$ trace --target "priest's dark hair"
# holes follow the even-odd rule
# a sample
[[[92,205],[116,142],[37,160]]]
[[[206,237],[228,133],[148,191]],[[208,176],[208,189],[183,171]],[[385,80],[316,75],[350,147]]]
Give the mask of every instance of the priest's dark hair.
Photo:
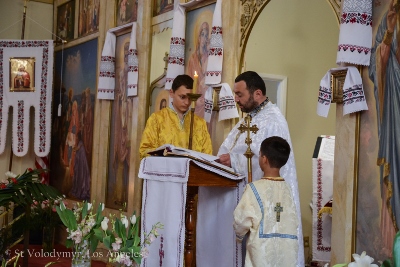
[[[256,72],[252,71],[247,71],[238,75],[235,80],[235,83],[242,81],[246,83],[247,88],[252,95],[256,90],[260,89],[262,93],[265,97],[266,93],[266,88],[265,84],[263,80]]]
[[[269,162],[269,165],[273,168],[280,168],[286,164],[288,160],[290,153],[291,149],[290,146],[286,140],[278,136],[273,136],[268,138],[267,138],[261,143],[260,152],[262,156],[266,156]]]
[[[181,75],[177,75],[172,84],[172,89],[174,93],[179,87],[184,86],[188,89],[193,89],[193,80],[189,75],[185,74]]]

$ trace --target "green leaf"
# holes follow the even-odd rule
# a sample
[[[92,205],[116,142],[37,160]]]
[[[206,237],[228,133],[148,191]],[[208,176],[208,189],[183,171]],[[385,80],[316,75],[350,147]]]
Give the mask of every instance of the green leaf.
[[[130,247],[134,246],[134,240],[132,239],[128,239],[126,242],[126,247]]]
[[[73,240],[69,239],[66,239],[66,240],[65,244],[67,248],[69,248],[73,246]]]
[[[134,238],[134,243],[133,241],[134,246],[138,246],[140,242],[140,238],[137,234]]]
[[[81,215],[82,213],[82,219],[86,218],[88,209],[88,204],[86,200],[83,205],[82,211]]]
[[[107,236],[103,238],[103,242],[105,246],[109,249],[112,249],[111,242],[112,244],[111,240],[111,236]]]
[[[115,225],[115,230],[118,236],[119,237],[125,242],[126,239],[125,232],[126,231],[125,226],[124,226],[119,218],[116,218]]]
[[[104,216],[101,215],[102,211],[102,203],[99,203],[96,214],[96,223],[99,224],[101,223],[104,217]]]
[[[91,238],[90,244],[91,246],[91,252],[94,252],[96,249],[98,245],[99,241],[96,237],[95,237]]]
[[[93,229],[94,235],[98,240],[102,240],[103,238],[103,231],[101,229],[97,228],[95,229]]]

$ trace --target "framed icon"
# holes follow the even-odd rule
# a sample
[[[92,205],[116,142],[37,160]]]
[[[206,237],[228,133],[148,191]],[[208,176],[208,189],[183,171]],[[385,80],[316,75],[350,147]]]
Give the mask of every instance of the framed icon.
[[[30,92],[35,91],[35,57],[11,57],[9,61],[10,61],[9,66],[10,80],[9,78],[10,84],[10,92]]]

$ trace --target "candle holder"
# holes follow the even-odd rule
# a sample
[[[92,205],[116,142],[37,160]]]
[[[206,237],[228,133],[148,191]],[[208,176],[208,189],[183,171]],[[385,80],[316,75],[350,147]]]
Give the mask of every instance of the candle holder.
[[[189,144],[188,148],[192,150],[193,129],[194,125],[194,114],[195,110],[196,102],[199,97],[201,97],[202,94],[192,93],[188,93],[187,95],[189,98],[191,102],[192,100],[191,107],[191,114],[190,129],[189,140]]]

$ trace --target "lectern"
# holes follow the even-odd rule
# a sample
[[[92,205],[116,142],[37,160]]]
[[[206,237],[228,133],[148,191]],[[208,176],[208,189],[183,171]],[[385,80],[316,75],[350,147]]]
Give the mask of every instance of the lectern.
[[[188,187],[187,191],[186,212],[186,223],[185,250],[184,256],[185,262],[185,267],[190,267],[194,266],[193,261],[193,256],[195,252],[193,243],[194,239],[193,236],[195,232],[196,224],[195,219],[195,197],[198,191],[198,186],[211,186],[232,187],[236,187],[241,180],[233,180],[222,176],[218,174],[202,168],[190,161],[189,172],[189,177],[187,185]]]

